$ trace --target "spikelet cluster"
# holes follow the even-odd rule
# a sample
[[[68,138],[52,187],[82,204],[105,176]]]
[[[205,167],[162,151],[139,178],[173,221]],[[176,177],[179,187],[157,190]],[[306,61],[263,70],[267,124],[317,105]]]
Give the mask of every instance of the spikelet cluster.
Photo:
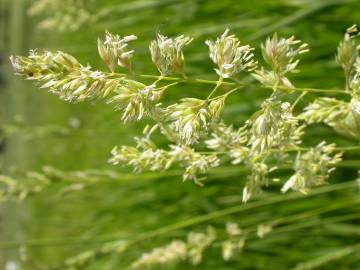
[[[150,43],[150,49],[152,61],[159,71],[163,77],[173,72],[178,73],[184,75],[184,60],[183,47],[192,42],[192,38],[182,35],[174,38],[170,38],[158,33],[157,38]]]
[[[302,192],[303,193],[307,193],[312,187],[317,186],[324,184],[330,173],[335,169],[335,165],[341,161],[342,153],[335,153],[335,145],[323,142],[313,148],[304,153],[298,153],[294,165],[294,170],[295,172],[284,185],[281,190],[285,192],[291,189]]]
[[[158,149],[154,142],[151,140],[150,135],[158,128],[155,126],[150,129],[146,128],[144,132],[146,136],[139,138],[135,138],[137,142],[137,147],[126,146],[116,147],[112,150],[112,156],[109,161],[111,164],[121,164],[128,165],[134,168],[134,172],[140,173],[144,170],[157,171],[163,171],[171,167],[176,162],[180,163],[185,170],[183,176],[183,180],[193,180],[196,184],[201,184],[200,180],[197,176],[207,173],[209,169],[216,167],[220,165],[219,160],[216,154],[208,155],[200,154],[190,147],[185,145],[171,145],[169,150]]]
[[[56,29],[60,31],[76,31],[83,25],[90,20],[92,15],[91,10],[94,0],[63,0],[59,1],[47,0],[38,0],[33,2],[30,6],[27,13],[31,16],[40,16],[44,17],[45,13],[46,17],[38,23],[38,28],[47,30]]]
[[[134,120],[140,120],[145,116],[150,116],[153,112],[162,95],[164,88],[156,88],[156,85],[146,85],[140,82],[120,76],[116,76],[100,71],[92,70],[90,66],[83,66],[72,56],[63,52],[58,52],[54,53],[46,51],[44,52],[30,51],[29,57],[11,57],[11,61],[16,74],[34,82],[42,88],[48,88],[50,92],[56,94],[62,99],[71,102],[80,102],[88,99],[93,100],[106,99],[108,103],[114,104],[115,108],[123,111],[122,120],[126,122]]]
[[[175,131],[179,133],[180,140],[184,143],[188,145],[198,142],[203,132],[206,133],[211,123],[217,120],[224,106],[224,98],[220,98],[216,100],[211,101],[198,99],[194,98],[186,98],[181,100],[181,103],[175,104],[170,106],[166,108],[167,117],[171,122],[172,127]]]
[[[309,51],[307,43],[303,43],[299,40],[296,40],[294,36],[287,38],[278,38],[276,32],[272,37],[267,39],[265,43],[261,45],[262,53],[263,57],[265,61],[269,66],[270,70],[262,68],[254,73],[253,72],[253,76],[263,84],[267,86],[270,86],[276,89],[280,86],[281,87],[290,88],[294,86],[292,84],[285,74],[290,73],[298,72],[297,68],[299,61],[298,56]]]
[[[343,135],[357,139],[360,139],[360,97],[359,93],[360,87],[360,58],[358,53],[359,45],[355,39],[359,34],[356,25],[354,25],[346,30],[343,41],[340,42],[337,51],[336,59],[338,63],[344,71],[345,77],[345,90],[350,94],[351,98],[350,102],[336,99],[323,97],[317,99],[306,107],[304,113],[300,116],[309,123],[320,123],[322,122],[334,128],[339,133]]]
[[[71,55],[60,51],[55,53],[47,51],[41,52],[31,50],[28,57],[17,56],[11,57],[11,61],[16,74],[21,76],[27,80],[33,81],[42,88],[48,88],[50,92],[58,95],[61,99],[72,102],[77,101],[82,101],[86,99],[94,99],[107,96],[124,81],[120,78],[111,78],[101,71],[95,71],[90,68],[82,65]]]
[[[244,127],[236,129],[232,126],[227,126],[223,121],[218,123],[214,123],[211,127],[211,138],[205,141],[208,148],[218,151],[230,151],[243,146],[247,141],[247,132]]]
[[[98,47],[98,51],[100,56],[106,65],[107,65],[111,72],[114,72],[117,66],[120,66],[127,69],[131,70],[131,59],[133,56],[134,50],[128,50],[128,43],[137,39],[136,35],[133,35],[122,37],[118,35],[111,34],[110,32],[106,32],[104,40],[99,38],[97,43]]]
[[[270,150],[274,148],[278,149],[291,147],[301,143],[301,138],[304,126],[300,125],[298,119],[291,113],[291,103],[274,100],[270,98],[263,103],[261,113],[252,121],[251,128],[251,135],[249,139],[249,144],[252,150],[258,153],[262,153]]]
[[[187,237],[187,241],[177,240],[172,241],[170,244],[160,247],[154,249],[147,253],[142,254],[139,259],[138,259],[132,263],[132,268],[136,269],[140,269],[159,266],[166,265],[170,265],[178,263],[178,262],[188,260],[194,265],[198,264],[202,261],[202,257],[205,250],[207,248],[216,240],[216,232],[212,227],[208,227],[206,233],[198,232],[190,232]]]
[[[346,83],[345,88],[346,86],[346,90],[348,90],[350,81],[351,73],[353,72],[354,68],[355,61],[357,60],[359,47],[356,43],[355,39],[359,34],[356,25],[353,25],[346,30],[343,41],[340,42],[338,47],[337,50],[336,59],[338,63],[344,71]]]
[[[159,247],[152,250],[151,252],[142,254],[141,257],[132,264],[132,268],[137,269],[142,269],[146,267],[150,267],[155,265],[159,265],[174,264],[187,258],[187,245],[182,241],[176,240],[163,247]]]
[[[228,239],[222,242],[222,255],[224,260],[227,261],[231,259],[235,254],[241,252],[244,247],[246,239],[246,236],[240,228],[238,224],[228,222],[226,225],[226,231],[228,238]]]
[[[106,102],[115,104],[117,109],[124,111],[121,119],[125,122],[137,120],[141,120],[145,116],[151,116],[155,111],[157,105],[163,93],[164,89],[155,87],[157,86],[153,84],[148,86],[136,81],[126,81],[114,90],[114,95]]]
[[[243,70],[248,71],[253,71],[257,66],[257,61],[253,60],[254,55],[252,51],[255,50],[248,45],[240,46],[240,42],[238,38],[233,35],[228,35],[230,30],[228,29],[215,41],[207,40],[206,44],[209,48],[210,57],[213,62],[219,66],[215,69],[216,73],[223,78],[228,78],[232,77],[236,75]]]

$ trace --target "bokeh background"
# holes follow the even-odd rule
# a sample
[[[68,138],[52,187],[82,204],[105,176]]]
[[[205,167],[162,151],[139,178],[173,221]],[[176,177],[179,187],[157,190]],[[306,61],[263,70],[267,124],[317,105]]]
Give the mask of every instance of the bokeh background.
[[[349,269],[360,269],[360,250],[352,247],[360,241],[359,191],[355,182],[360,164],[358,153],[346,153],[347,163],[342,164],[329,180],[330,184],[307,196],[291,193],[283,196],[279,190],[280,184],[275,184],[245,206],[241,202],[241,194],[247,174],[241,166],[225,166],[211,171],[204,187],[200,188],[191,182],[182,182],[181,175],[176,169],[160,174],[146,173],[134,176],[129,169],[108,165],[107,160],[114,145],[133,144],[133,137],[140,133],[146,123],[124,124],[120,122],[120,114],[102,102],[69,104],[13,75],[8,59],[11,54],[25,55],[30,48],[64,51],[97,69],[105,69],[97,54],[96,41],[106,30],[122,35],[135,34],[140,38],[132,44],[135,50],[134,64],[135,72],[143,74],[157,74],[149,55],[148,45],[158,31],[168,35],[186,34],[195,37],[194,42],[185,49],[186,72],[190,78],[216,79],[204,40],[214,38],[229,28],[245,43],[249,43],[256,48],[256,56],[260,59],[259,45],[266,37],[276,32],[281,36],[295,36],[310,44],[311,52],[303,57],[300,65],[301,73],[292,76],[294,84],[299,87],[329,88],[342,89],[344,76],[335,61],[335,51],[345,29],[360,20],[360,0],[221,0],[111,0],[85,1],[86,18],[78,23],[80,8],[72,8],[64,1],[52,0],[62,6],[32,15],[29,10],[36,1],[16,0],[0,0],[0,174],[12,175],[22,181],[28,171],[47,172],[55,181],[41,192],[22,201],[14,200],[2,202],[0,208],[0,269],[10,270],[27,269],[54,269],[68,258],[87,250],[97,250],[107,243],[201,216],[219,213],[235,207],[235,211],[143,241],[124,254],[110,254],[97,257],[84,267],[73,269],[126,269],[132,261],[145,251],[184,236],[191,230],[204,230],[208,224],[222,229],[227,221],[237,222],[242,227],[256,229],[259,225],[281,220],[280,225],[264,238],[253,237],[248,240],[243,251],[228,262],[222,261],[220,247],[215,247],[205,253],[203,263],[195,267],[186,263],[162,269]],[[255,85],[229,98],[224,114],[225,121],[238,127],[256,110],[270,92]],[[318,125],[307,129],[305,143],[310,146],[325,140],[346,146],[359,143],[338,135],[327,126]],[[172,89],[165,97],[164,103],[191,96],[206,97],[210,90],[206,85],[187,84]],[[314,99],[317,95],[309,94],[302,101],[301,106]],[[251,82],[252,78],[244,76],[240,79]],[[160,145],[166,143],[160,138],[156,138]],[[288,171],[278,176],[286,178]],[[87,184],[76,185],[78,180]]]

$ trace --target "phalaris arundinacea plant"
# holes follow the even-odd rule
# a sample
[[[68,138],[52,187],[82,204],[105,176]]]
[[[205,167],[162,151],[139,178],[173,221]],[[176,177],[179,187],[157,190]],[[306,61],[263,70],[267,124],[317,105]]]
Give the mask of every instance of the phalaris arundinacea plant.
[[[344,148],[338,147],[332,143],[322,142],[309,148],[301,145],[306,126],[316,123],[325,123],[339,133],[360,140],[360,58],[358,54],[359,47],[356,40],[358,33],[356,26],[348,28],[337,50],[336,59],[345,74],[345,87],[344,91],[306,88],[296,88],[289,78],[291,73],[299,72],[298,67],[301,55],[309,51],[308,45],[294,37],[284,38],[274,34],[261,44],[261,52],[266,66],[259,66],[254,50],[250,45],[244,44],[227,29],[216,41],[210,40],[205,42],[216,73],[219,77],[217,81],[196,80],[214,86],[205,99],[194,97],[183,98],[168,106],[161,104],[162,95],[171,87],[180,87],[186,80],[184,51],[193,39],[187,36],[169,37],[159,33],[149,47],[152,61],[160,73],[159,75],[139,75],[133,72],[131,63],[134,52],[130,44],[137,41],[135,35],[122,36],[107,32],[104,38],[98,38],[98,52],[109,71],[100,71],[81,64],[75,57],[61,51],[55,52],[32,50],[28,56],[12,56],[11,60],[15,73],[69,102],[76,102],[96,99],[105,101],[121,111],[121,120],[125,122],[132,121],[139,121],[145,118],[152,120],[152,124],[146,126],[142,135],[135,138],[135,146],[122,145],[113,148],[109,162],[115,165],[119,164],[132,167],[135,172],[152,171],[164,171],[173,166],[183,167],[183,180],[193,180],[196,184],[202,185],[208,171],[229,161],[235,166],[242,164],[248,168],[249,172],[243,188],[243,202],[247,201],[273,181],[279,181],[272,172],[283,168],[285,164],[293,168],[293,174],[289,179],[285,179],[281,191],[285,192],[290,189],[306,193],[313,187],[325,183],[330,174],[341,161]],[[271,95],[262,103],[261,108],[239,127],[235,127],[220,117],[228,96],[237,93],[243,85],[236,80],[244,73],[249,73],[264,87],[272,90]],[[325,95],[314,100],[298,115],[294,114],[294,109],[302,97],[311,91]],[[169,142],[167,149],[159,149],[151,137],[154,132],[161,133]],[[184,257],[184,243],[175,242],[164,248],[177,252],[180,258]],[[349,96],[349,101],[326,97],[327,92],[335,94],[343,94]],[[140,80],[145,77],[155,78],[152,84],[145,84]],[[298,98],[292,103],[288,97],[294,93],[298,93]],[[227,242],[224,258],[230,257],[230,248]],[[172,77],[169,84],[168,74],[178,74],[182,77]],[[129,74],[117,73],[121,69],[128,70]],[[135,266],[145,264],[143,257]],[[158,250],[145,258],[151,258],[160,251]],[[225,93],[218,94],[221,87],[226,89]],[[168,260],[178,260],[172,257]]]

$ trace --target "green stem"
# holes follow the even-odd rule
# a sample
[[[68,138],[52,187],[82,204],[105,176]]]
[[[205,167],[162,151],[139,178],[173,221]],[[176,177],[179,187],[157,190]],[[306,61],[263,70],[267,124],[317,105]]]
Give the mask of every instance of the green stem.
[[[162,80],[163,80],[163,76],[161,76],[157,78],[153,83],[155,85]]]
[[[350,71],[348,69],[344,69],[345,83],[345,91],[348,92],[349,92],[350,80]]]
[[[221,85],[223,83],[223,79],[224,78],[220,77],[215,87],[208,96],[207,99],[208,101],[211,97]]]
[[[210,98],[209,101],[215,100],[223,97],[227,98],[227,96],[235,92],[241,88],[237,87],[235,88],[234,88],[230,90],[226,93],[222,95],[214,97],[215,98]]]
[[[296,106],[301,99],[309,92],[306,91],[302,93],[295,101],[291,107],[291,111],[293,111]]]
[[[307,147],[309,148],[303,147],[293,147],[295,148],[281,149],[271,149],[271,152],[299,152],[299,151],[303,152],[308,151],[312,149],[312,147]],[[336,147],[335,150],[338,151],[355,151],[360,150],[360,145],[358,146],[354,146]],[[214,151],[203,151],[198,153],[205,154],[219,154],[219,155],[223,154],[227,154],[230,152],[226,151],[218,151],[220,152]]]
[[[165,90],[171,87],[180,83],[182,83],[180,81],[178,82],[171,83],[160,88],[161,89]]]
[[[337,147],[336,150],[343,151],[355,151],[360,150],[360,145],[358,146],[351,146],[341,147]]]
[[[190,83],[209,84],[216,85],[220,82],[215,80],[198,79],[194,79],[175,77],[170,77],[157,75],[137,74],[133,74],[129,75],[129,74],[116,73],[111,76],[124,77],[130,77],[128,78],[135,77],[140,78],[157,79],[161,77],[163,81],[179,81],[183,83]],[[295,88],[297,87],[292,88],[280,86],[278,86],[277,89],[292,91],[307,92],[327,94],[334,94],[349,95],[351,94],[343,89],[328,89],[306,88]],[[240,82],[222,82],[221,85],[228,86],[243,86],[241,87],[255,86],[255,84]],[[262,88],[272,90],[272,86],[267,86],[261,85]]]

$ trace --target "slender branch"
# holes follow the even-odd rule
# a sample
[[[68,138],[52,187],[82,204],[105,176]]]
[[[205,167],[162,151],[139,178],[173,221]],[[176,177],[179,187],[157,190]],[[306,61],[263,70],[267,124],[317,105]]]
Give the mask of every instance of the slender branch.
[[[295,148],[281,149],[272,149],[271,152],[299,152],[299,151],[303,152],[304,151],[308,151],[312,149],[311,147],[305,148],[307,147],[293,147]],[[360,145],[356,146],[352,146],[338,147],[335,148],[336,151],[355,151],[360,150]],[[203,151],[198,153],[206,155],[216,154],[219,155],[226,154],[230,153],[227,151]]]
[[[156,75],[138,74],[134,74],[112,73],[114,74],[109,73],[110,76],[121,77],[135,77],[139,78],[158,79],[160,78],[165,81],[179,81],[183,83],[192,83],[207,84],[216,85],[220,82],[215,80],[200,79],[196,79],[176,77],[172,77]],[[322,93],[327,94],[349,95],[351,94],[343,89],[325,89],[309,88],[305,88],[291,87],[293,88],[285,87],[280,87],[280,86],[276,89],[284,90],[304,92]],[[246,87],[253,86],[256,85],[251,83],[237,82],[228,82],[222,81],[221,85],[228,86],[237,86]],[[272,87],[270,86],[259,85],[259,87],[266,89],[272,90]]]
[[[208,101],[216,91],[221,85],[223,81],[223,77],[220,77],[215,87],[208,96],[207,99]]]
[[[296,106],[301,99],[309,92],[305,91],[300,95],[299,96],[295,101],[291,107],[291,111],[293,111]]]

